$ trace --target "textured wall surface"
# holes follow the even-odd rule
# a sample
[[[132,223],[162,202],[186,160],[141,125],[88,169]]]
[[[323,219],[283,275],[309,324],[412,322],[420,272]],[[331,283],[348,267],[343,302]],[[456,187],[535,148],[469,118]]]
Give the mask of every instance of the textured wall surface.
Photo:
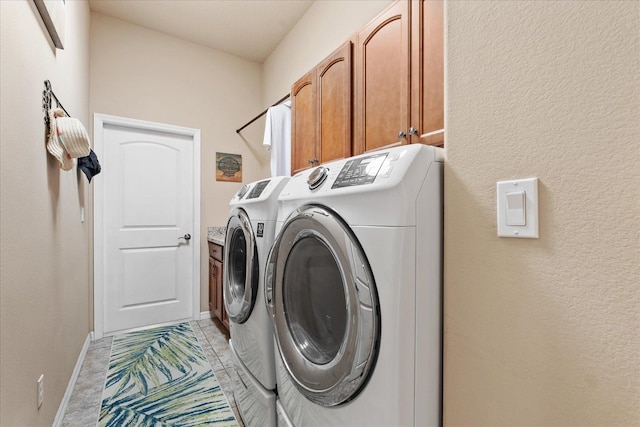
[[[445,207],[444,425],[539,426],[640,425],[640,41],[639,2],[566,1],[460,2],[447,2],[446,140]],[[495,183],[503,179],[539,177],[540,239],[497,238]]]
[[[57,161],[46,152],[42,105],[43,80],[50,79],[54,90],[67,110],[88,128],[89,83],[88,78],[89,52],[89,8],[87,2],[66,2],[64,51],[55,49],[33,1],[0,1],[0,328],[0,426],[51,426],[85,340],[89,332],[89,238],[90,230],[88,222],[81,223],[81,207],[86,207],[86,218],[92,216],[88,196],[90,186],[81,172],[60,170]],[[36,381],[44,373],[45,394],[43,406],[37,410]]]
[[[234,131],[260,111],[260,65],[243,59],[102,15],[91,13],[91,54],[90,59],[91,113],[101,113],[201,129],[201,311],[208,311],[208,269],[207,226],[226,226],[229,210],[228,202],[243,183],[219,182],[215,181],[215,153],[220,152],[242,155],[244,184],[270,176],[269,154],[262,146],[262,130],[257,126],[250,126],[239,135]]]

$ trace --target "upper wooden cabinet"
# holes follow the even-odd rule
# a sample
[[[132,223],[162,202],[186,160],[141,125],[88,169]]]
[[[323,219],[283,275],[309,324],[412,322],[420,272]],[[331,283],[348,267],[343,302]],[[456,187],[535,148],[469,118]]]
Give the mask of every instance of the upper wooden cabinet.
[[[392,4],[359,32],[356,37],[355,60],[355,133],[354,154],[409,143],[423,143],[435,145],[444,145],[444,129],[443,14],[443,2],[431,0],[401,0]]]
[[[409,41],[410,33],[409,2],[400,0],[389,7],[373,20],[356,35],[355,70],[355,140],[354,148],[355,154],[386,147],[402,144],[407,141],[398,133],[406,133],[409,126],[410,88],[410,46]]]
[[[352,42],[349,41],[336,50],[311,71],[306,74],[293,85],[291,90],[292,108],[292,174],[321,163],[351,156],[352,134],[351,130],[352,94]]]
[[[351,128],[352,118],[352,44],[349,40],[317,66],[317,96],[318,128],[316,154],[321,163],[351,156],[352,132]]]
[[[318,164],[378,149],[411,143],[420,143],[440,146],[444,145],[444,55],[443,0],[399,0],[389,6],[353,37],[353,42],[347,42],[292,86],[292,174]]]
[[[316,71],[315,69],[306,74],[293,85],[291,90],[292,112],[291,169],[292,176],[302,170],[312,166],[316,148],[316,104],[315,100],[316,80]]]
[[[412,98],[411,125],[418,130],[417,134],[411,136],[411,142],[440,146],[444,146],[444,17],[443,0],[431,0],[421,1],[413,0],[412,5]]]

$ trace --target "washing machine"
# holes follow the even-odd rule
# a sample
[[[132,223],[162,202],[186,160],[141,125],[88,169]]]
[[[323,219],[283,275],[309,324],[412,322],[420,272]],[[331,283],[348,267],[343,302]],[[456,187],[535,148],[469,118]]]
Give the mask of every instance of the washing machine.
[[[442,305],[443,149],[416,144],[387,149],[336,161],[300,173],[290,179],[279,195],[277,236],[268,258],[265,276],[265,298],[274,328],[276,347],[276,375],[278,387],[277,417],[281,425],[303,427],[318,426],[437,426],[441,424]]]
[[[274,177],[242,186],[230,202],[230,212],[227,224],[224,252],[224,266],[223,281],[224,305],[229,318],[230,334],[230,346],[234,368],[232,375],[234,382],[234,394],[240,412],[247,426],[272,426],[276,425],[275,390],[276,386],[273,335],[272,325],[264,303],[263,276],[266,259],[274,240],[275,227],[278,207],[277,196],[290,177]]]

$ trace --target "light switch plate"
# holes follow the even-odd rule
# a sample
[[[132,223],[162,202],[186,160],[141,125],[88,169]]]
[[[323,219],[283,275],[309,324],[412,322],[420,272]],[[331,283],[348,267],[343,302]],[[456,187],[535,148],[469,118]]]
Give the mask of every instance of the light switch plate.
[[[501,181],[497,183],[497,222],[498,236],[504,237],[527,238],[539,238],[538,215],[538,178],[530,178],[517,180]],[[513,218],[507,215],[507,193],[519,193],[524,191],[525,197],[524,203],[525,207],[524,218],[524,225],[507,225],[507,218]]]

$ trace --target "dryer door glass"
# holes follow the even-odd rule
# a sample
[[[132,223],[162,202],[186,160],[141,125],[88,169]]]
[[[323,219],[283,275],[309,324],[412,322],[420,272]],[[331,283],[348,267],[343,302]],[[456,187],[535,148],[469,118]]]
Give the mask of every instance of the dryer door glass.
[[[257,250],[252,228],[248,217],[242,209],[235,209],[231,214],[227,226],[224,253],[224,260],[225,266],[223,283],[225,308],[230,320],[236,323],[244,323],[250,316],[255,303],[258,287],[258,267]]]
[[[311,401],[323,406],[335,406],[355,398],[365,385],[376,361],[379,345],[380,323],[380,311],[374,279],[366,257],[354,234],[342,219],[328,208],[312,205],[300,207],[283,225],[268,262],[267,270],[273,272],[265,287],[272,291],[274,328],[280,354],[289,375],[300,392]]]

